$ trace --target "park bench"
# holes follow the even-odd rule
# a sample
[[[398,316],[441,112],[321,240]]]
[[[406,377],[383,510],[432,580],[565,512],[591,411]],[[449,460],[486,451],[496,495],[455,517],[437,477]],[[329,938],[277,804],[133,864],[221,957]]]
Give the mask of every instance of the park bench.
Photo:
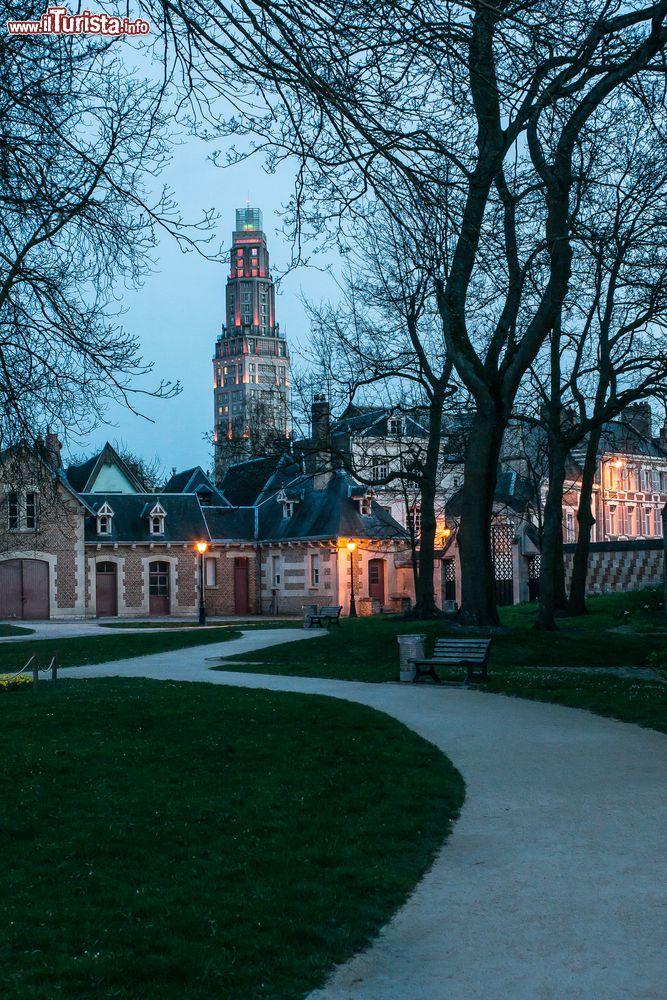
[[[435,683],[442,683],[436,668],[441,667],[465,667],[466,671],[465,684],[488,681],[487,667],[492,639],[444,639],[436,639],[432,657],[428,658],[409,660],[414,666],[414,683],[418,682],[421,676],[431,676]],[[476,668],[482,671],[475,675]]]
[[[307,627],[311,627],[316,624],[320,626],[329,628],[331,624],[335,623],[341,628],[340,617],[342,610],[342,606],[324,606],[316,613],[309,613],[308,616],[309,621]]]

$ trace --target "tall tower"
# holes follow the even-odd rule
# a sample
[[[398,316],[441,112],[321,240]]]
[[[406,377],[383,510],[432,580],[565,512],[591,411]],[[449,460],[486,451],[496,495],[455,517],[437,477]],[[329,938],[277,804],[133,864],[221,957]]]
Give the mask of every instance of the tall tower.
[[[220,479],[226,468],[235,461],[275,450],[279,441],[289,437],[289,357],[287,344],[275,319],[275,290],[269,267],[269,257],[265,234],[262,230],[262,213],[258,208],[236,209],[236,223],[230,254],[230,270],[226,288],[226,319],[216,343],[213,361],[214,375],[214,430],[216,478]]]

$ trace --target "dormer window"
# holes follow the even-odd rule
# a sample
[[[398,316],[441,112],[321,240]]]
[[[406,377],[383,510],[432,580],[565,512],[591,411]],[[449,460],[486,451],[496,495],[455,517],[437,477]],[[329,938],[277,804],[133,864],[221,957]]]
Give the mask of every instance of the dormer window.
[[[367,494],[360,498],[360,514],[363,516],[370,516],[372,512],[372,494]]]
[[[149,516],[150,534],[153,536],[163,535],[165,531],[165,524],[166,512],[160,503],[158,501],[149,512]]]
[[[389,421],[389,434],[393,436],[401,436],[403,433],[403,418],[400,417],[396,418],[391,418]]]
[[[288,494],[285,490],[281,490],[277,497],[277,501],[281,505],[283,518],[288,519],[293,517],[295,512],[296,506],[300,499],[292,493]]]
[[[112,520],[115,513],[106,500],[97,511],[97,534],[101,536],[110,536],[112,533]]]

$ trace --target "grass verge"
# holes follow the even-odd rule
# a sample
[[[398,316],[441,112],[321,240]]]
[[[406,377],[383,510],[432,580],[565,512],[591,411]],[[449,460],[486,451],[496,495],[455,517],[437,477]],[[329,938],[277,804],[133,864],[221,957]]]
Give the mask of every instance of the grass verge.
[[[63,681],[9,694],[0,701],[3,765],[0,776],[6,862],[0,870],[0,995],[7,1000],[42,1000],[47,997],[161,1000],[291,1000],[318,986],[333,967],[363,947],[401,903],[430,864],[463,800],[463,780],[441,752],[393,719],[363,706],[321,697],[239,690],[200,684],[108,679]],[[25,739],[26,732],[39,732],[39,739]]]
[[[35,629],[8,624],[0,624],[0,637],[33,634]]]
[[[590,599],[590,613],[582,618],[562,618],[557,633],[544,633],[534,629],[535,606],[525,605],[500,610],[505,631],[493,633],[489,691],[578,707],[667,732],[667,687],[647,681],[629,680],[580,672],[567,673],[538,669],[559,666],[597,668],[645,666],[650,655],[667,647],[667,618],[660,606],[661,594],[652,590]],[[399,619],[378,617],[344,621],[341,629],[330,629],[330,635],[299,647],[297,656],[292,645],[284,644],[227,660],[212,669],[237,670],[235,659],[247,661],[243,671],[325,677],[376,682],[398,680],[398,635],[421,632],[427,636],[426,650],[429,654],[435,637],[449,634],[456,638],[469,634],[448,622],[408,622]],[[461,679],[461,670],[450,673],[451,679]],[[471,635],[485,635],[480,629]]]
[[[37,654],[42,665],[47,662],[56,650],[61,666],[75,666],[114,661],[207,644],[223,642],[240,637],[241,633],[237,629],[229,628],[225,630],[219,629],[151,633],[141,633],[100,635],[72,638],[17,642],[0,644],[0,672],[10,672],[23,666],[33,654]]]

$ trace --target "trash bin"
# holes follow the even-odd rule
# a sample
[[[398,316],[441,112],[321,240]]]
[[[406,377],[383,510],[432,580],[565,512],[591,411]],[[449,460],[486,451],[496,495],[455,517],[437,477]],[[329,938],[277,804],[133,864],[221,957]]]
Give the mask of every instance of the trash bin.
[[[415,673],[413,665],[407,662],[412,659],[423,659],[425,656],[425,634],[416,634],[412,635],[402,635],[397,637],[399,648],[400,670],[400,682],[413,682]]]
[[[304,620],[303,624],[303,628],[309,628],[311,624],[311,617],[317,615],[317,604],[307,604],[302,606]]]

